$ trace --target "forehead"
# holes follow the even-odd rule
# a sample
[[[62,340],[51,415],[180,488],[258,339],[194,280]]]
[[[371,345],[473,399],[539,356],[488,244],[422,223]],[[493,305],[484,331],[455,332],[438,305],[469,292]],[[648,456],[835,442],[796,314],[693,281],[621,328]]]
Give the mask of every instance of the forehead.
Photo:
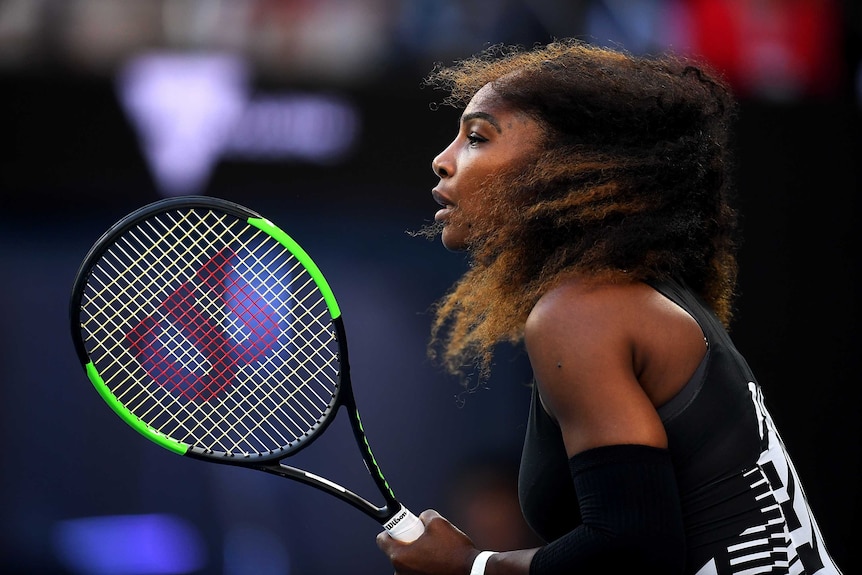
[[[501,110],[505,107],[502,99],[493,88],[490,83],[485,85],[476,92],[468,103],[464,111],[465,114],[474,111],[478,111]]]

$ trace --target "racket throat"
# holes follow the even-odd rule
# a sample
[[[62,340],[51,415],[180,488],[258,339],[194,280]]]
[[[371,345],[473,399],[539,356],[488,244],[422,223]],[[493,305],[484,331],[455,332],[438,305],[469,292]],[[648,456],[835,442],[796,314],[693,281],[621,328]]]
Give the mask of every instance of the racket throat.
[[[256,466],[259,470],[282,477],[294,480],[317,489],[335,497],[352,506],[382,524],[392,518],[399,511],[390,509],[388,505],[378,506],[361,496],[351,491],[335,482],[310,472],[282,464],[268,466]]]

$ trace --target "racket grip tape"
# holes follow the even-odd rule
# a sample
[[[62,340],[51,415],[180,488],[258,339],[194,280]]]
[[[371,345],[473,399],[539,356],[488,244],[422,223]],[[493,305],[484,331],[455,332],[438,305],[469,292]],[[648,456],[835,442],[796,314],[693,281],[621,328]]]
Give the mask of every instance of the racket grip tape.
[[[390,519],[383,525],[385,529],[394,539],[406,543],[414,542],[424,531],[424,525],[421,520],[406,508],[403,507]]]

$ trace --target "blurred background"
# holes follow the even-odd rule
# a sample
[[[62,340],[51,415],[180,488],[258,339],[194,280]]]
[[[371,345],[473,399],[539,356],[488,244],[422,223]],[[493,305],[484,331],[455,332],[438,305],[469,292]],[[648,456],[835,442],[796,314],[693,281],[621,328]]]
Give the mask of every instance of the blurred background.
[[[480,548],[504,549],[534,544],[513,506],[516,470],[529,400],[529,371],[519,351],[503,348],[488,386],[469,395],[425,359],[430,307],[466,267],[463,257],[408,234],[433,218],[431,158],[454,136],[457,111],[432,105],[443,97],[420,84],[436,62],[449,63],[496,43],[531,45],[570,36],[643,54],[667,50],[699,55],[726,73],[743,103],[737,133],[739,200],[746,240],[742,248],[739,309],[733,335],[755,370],[803,481],[829,548],[847,574],[862,571],[851,537],[858,539],[862,450],[859,331],[859,208],[862,9],[854,0],[0,0],[0,268],[7,279],[0,284],[0,431],[6,451],[0,466],[0,569],[5,573],[108,575],[202,574],[225,575],[371,574],[392,572],[373,540],[380,527],[353,509],[305,486],[260,473],[186,460],[142,439],[106,408],[84,375],[69,338],[68,301],[76,269],[91,245],[116,220],[141,205],[170,195],[203,194],[224,197],[263,213],[303,244],[328,277],[344,311],[358,402],[375,455],[399,497],[415,512],[436,507],[472,535]],[[345,427],[337,425],[294,463],[373,497],[374,492]]]

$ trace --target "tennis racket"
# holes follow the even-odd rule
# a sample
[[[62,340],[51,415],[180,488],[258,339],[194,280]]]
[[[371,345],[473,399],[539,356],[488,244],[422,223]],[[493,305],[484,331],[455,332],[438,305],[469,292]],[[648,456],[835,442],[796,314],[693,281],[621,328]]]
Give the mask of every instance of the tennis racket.
[[[198,195],[156,201],[126,216],[107,231],[90,250],[79,269],[72,292],[70,308],[73,343],[89,379],[106,403],[131,427],[163,448],[199,460],[247,467],[292,479],[326,492],[378,521],[397,540],[412,542],[425,530],[420,520],[397,500],[369,447],[351,387],[346,336],[339,306],[324,276],[306,252],[283,231],[248,208],[220,199]],[[380,507],[335,482],[281,462],[309,445],[324,432],[344,407],[362,458],[385,503]]]

